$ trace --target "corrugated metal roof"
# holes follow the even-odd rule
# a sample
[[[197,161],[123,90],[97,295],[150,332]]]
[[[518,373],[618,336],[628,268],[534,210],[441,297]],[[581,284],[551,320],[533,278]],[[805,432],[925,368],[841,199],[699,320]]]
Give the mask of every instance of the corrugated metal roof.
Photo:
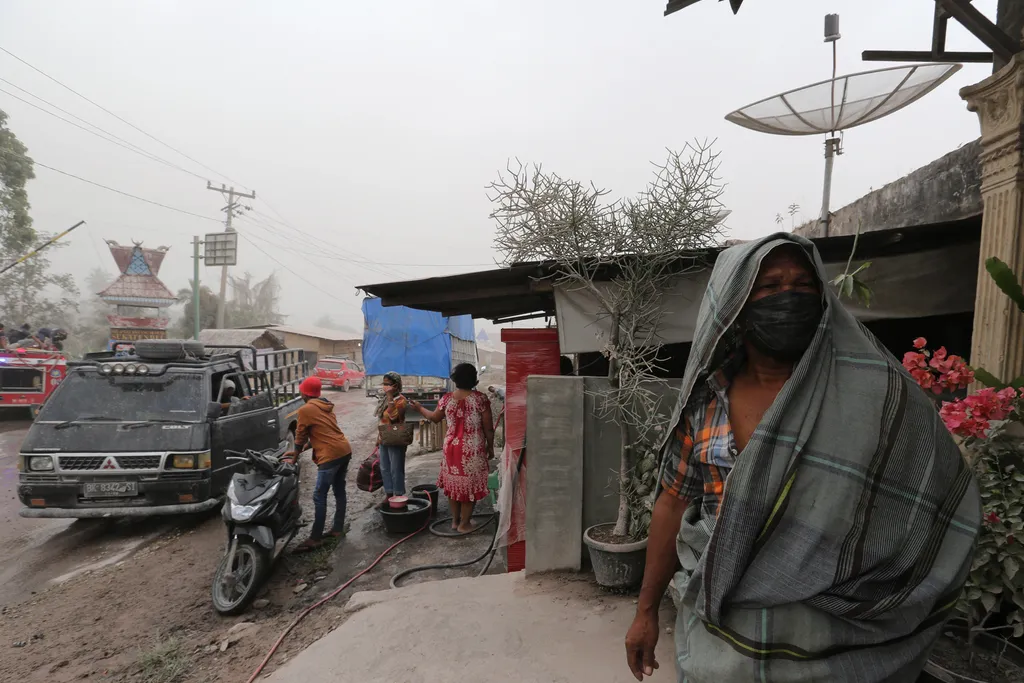
[[[258,348],[271,348],[277,350],[282,350],[286,348],[284,339],[270,330],[255,330],[247,329],[205,329],[200,331],[199,340],[205,344],[251,346]]]
[[[312,326],[299,326],[283,324],[271,324],[267,325],[250,326],[245,329],[266,329],[327,340],[330,341],[361,341],[361,337],[356,335],[352,332],[347,332],[336,330]]]

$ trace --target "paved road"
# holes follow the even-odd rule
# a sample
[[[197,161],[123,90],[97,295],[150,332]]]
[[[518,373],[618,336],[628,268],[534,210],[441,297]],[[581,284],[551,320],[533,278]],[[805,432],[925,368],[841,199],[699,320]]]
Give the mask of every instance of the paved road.
[[[167,520],[145,520],[131,524],[100,520],[27,519],[18,516],[21,505],[16,494],[18,477],[17,460],[20,445],[31,423],[26,420],[0,422],[0,548],[4,548],[0,560],[0,605],[21,599],[51,582],[64,580],[87,569],[117,562],[167,529]]]
[[[17,455],[31,423],[16,416],[0,414],[0,550],[0,606],[20,601],[48,585],[62,582],[81,573],[120,562],[137,550],[174,528],[192,528],[198,520],[191,518],[143,518],[135,520],[96,520],[26,519],[18,515],[21,505],[17,498]],[[357,390],[346,394],[332,392],[328,397],[337,403],[336,412],[343,429],[358,433],[367,429],[366,423],[373,424],[372,403]],[[349,478],[355,479],[355,465]],[[360,453],[356,462],[366,454]]]

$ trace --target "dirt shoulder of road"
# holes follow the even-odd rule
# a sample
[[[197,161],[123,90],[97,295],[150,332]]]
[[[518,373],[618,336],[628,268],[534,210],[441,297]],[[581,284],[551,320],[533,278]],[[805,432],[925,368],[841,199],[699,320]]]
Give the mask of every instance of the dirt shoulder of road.
[[[210,583],[226,541],[225,528],[218,515],[175,522],[168,531],[125,559],[81,571],[0,609],[0,680],[26,683],[94,680],[163,683],[244,683],[279,636],[303,609],[335,589],[398,539],[386,536],[372,506],[382,498],[381,492],[370,494],[354,488],[355,472],[359,462],[373,450],[376,432],[371,403],[358,392],[333,395],[339,420],[355,450],[347,488],[349,534],[337,547],[301,556],[286,555],[277,564],[258,605],[237,618],[216,615],[210,601]],[[465,539],[445,540],[423,533],[395,550],[380,566],[334,600],[313,612],[290,634],[265,671],[271,671],[344,620],[343,606],[350,591],[386,588],[393,573],[413,564],[455,561],[478,555],[489,544],[489,530]],[[416,456],[413,446],[407,467],[409,486],[436,479],[439,455]],[[312,516],[312,475],[303,477],[303,504],[308,519]],[[410,578],[410,582],[461,574],[457,572],[430,572]],[[233,626],[252,623],[235,630],[245,632],[236,641],[228,636]]]

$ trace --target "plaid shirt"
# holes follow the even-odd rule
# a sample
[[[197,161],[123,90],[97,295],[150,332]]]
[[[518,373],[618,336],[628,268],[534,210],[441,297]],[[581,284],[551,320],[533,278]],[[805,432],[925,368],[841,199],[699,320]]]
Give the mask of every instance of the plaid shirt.
[[[716,518],[725,490],[725,483],[738,454],[729,417],[728,388],[745,360],[743,353],[736,353],[726,359],[717,371],[708,376],[705,387],[694,392],[684,410],[666,450],[667,460],[662,480],[663,490],[688,504],[696,498],[702,498],[702,517]]]

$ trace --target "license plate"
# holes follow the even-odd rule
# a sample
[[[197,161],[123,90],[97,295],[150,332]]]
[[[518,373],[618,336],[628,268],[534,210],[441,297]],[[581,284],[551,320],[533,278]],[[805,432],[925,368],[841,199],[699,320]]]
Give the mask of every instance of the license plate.
[[[138,495],[138,483],[125,481],[112,481],[108,482],[90,482],[84,484],[83,497],[129,497]]]

